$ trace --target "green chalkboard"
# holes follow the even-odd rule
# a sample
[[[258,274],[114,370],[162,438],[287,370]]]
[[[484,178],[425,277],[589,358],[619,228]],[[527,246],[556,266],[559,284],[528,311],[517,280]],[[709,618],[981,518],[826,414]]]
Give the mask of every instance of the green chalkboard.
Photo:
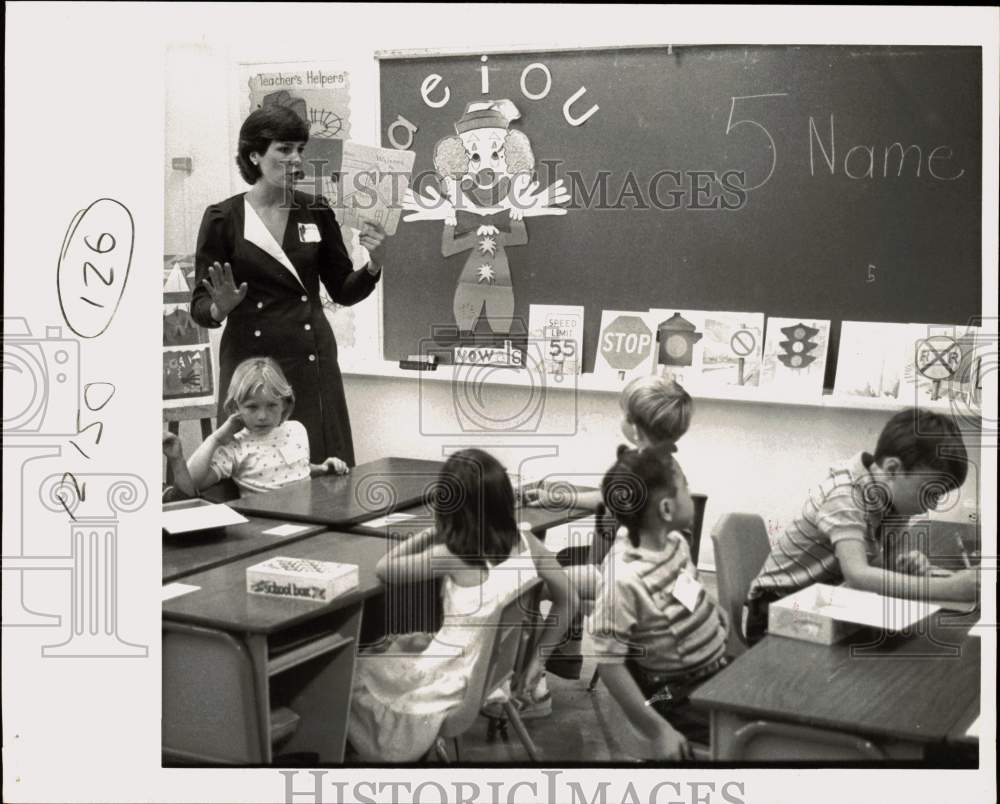
[[[434,162],[435,145],[462,126],[477,126],[467,104],[508,98],[520,114],[508,127],[528,136],[541,189],[561,179],[569,195],[565,216],[526,216],[522,233],[505,212],[489,220],[505,239],[514,317],[527,323],[529,303],[585,306],[584,367],[591,371],[602,309],[643,310],[653,307],[761,311],[771,316],[831,318],[831,356],[835,356],[840,320],[959,323],[981,313],[981,51],[967,47],[706,46],[590,50],[380,59],[382,145],[415,150],[414,185],[421,194],[442,187]],[[444,256],[442,220],[403,221],[389,243],[384,295],[384,358],[399,361],[456,323],[455,292],[476,258],[475,246]],[[599,108],[578,126],[567,120],[582,117],[594,104]],[[473,329],[487,333],[485,317]]]

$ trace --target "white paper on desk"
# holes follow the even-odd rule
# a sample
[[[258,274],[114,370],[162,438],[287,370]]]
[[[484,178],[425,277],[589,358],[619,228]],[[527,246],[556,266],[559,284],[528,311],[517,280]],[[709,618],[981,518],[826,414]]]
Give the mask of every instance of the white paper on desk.
[[[971,737],[980,738],[981,725],[981,715],[974,720],[965,733],[967,736]]]
[[[371,521],[362,523],[362,526],[376,529],[397,524],[416,518],[416,515],[411,513],[393,513]]]
[[[162,528],[169,534],[173,535],[245,523],[247,519],[224,504],[209,505],[166,511],[162,513]]]
[[[198,586],[175,582],[162,586],[162,598],[161,602],[165,602],[173,598],[199,590]]]
[[[308,529],[310,525],[299,525],[288,523],[270,528],[261,532],[264,535],[270,535],[280,537],[290,536]]]
[[[896,598],[840,586],[835,587],[818,584],[811,587],[817,591],[814,606],[816,612],[835,619],[859,624],[880,629],[899,630],[919,622],[939,610],[941,606],[927,601]]]

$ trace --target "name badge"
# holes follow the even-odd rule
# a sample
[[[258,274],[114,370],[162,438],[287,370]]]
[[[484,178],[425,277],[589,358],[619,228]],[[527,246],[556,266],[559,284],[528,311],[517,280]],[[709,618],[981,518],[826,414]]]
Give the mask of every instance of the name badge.
[[[298,228],[300,242],[305,243],[316,243],[321,242],[320,234],[316,224],[308,223],[299,223]]]
[[[675,599],[686,609],[691,613],[695,610],[699,596],[703,588],[699,582],[686,572],[681,572],[678,576],[673,588],[672,593]]]
[[[299,456],[299,452],[290,446],[280,447],[278,451],[282,459],[287,466],[291,466],[295,464]]]

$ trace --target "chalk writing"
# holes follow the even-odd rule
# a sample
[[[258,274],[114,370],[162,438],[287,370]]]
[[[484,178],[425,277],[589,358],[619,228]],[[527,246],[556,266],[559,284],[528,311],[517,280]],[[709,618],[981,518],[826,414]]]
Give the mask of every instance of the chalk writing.
[[[865,144],[854,144],[844,154],[841,160],[837,159],[835,114],[830,113],[829,118],[828,134],[827,139],[811,115],[808,120],[810,175],[825,175],[822,169],[824,164],[832,177],[839,170],[847,177],[854,180],[875,179],[897,179],[905,177],[922,178],[922,169],[926,166],[926,176],[936,181],[955,181],[965,174],[965,170],[951,163],[955,156],[953,147],[945,145],[926,147],[912,143],[904,145],[900,140],[885,145]]]
[[[744,192],[762,187],[769,181],[777,165],[777,152],[774,140],[766,127],[758,121],[748,117],[744,117],[734,120],[736,109],[737,101],[749,101],[767,98],[786,97],[788,93],[768,93],[748,96],[732,96],[730,112],[725,132],[727,136],[741,125],[749,125],[758,128],[764,135],[768,142],[768,150],[770,158],[770,164],[766,176],[756,184],[743,187]]]

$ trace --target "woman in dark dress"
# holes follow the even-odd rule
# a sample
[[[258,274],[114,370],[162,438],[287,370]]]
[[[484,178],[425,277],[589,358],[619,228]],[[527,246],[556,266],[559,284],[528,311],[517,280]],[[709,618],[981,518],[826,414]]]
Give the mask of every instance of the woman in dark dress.
[[[247,357],[264,356],[277,360],[295,392],[296,400],[292,417],[306,426],[313,463],[334,455],[353,467],[355,460],[349,419],[337,357],[337,345],[320,300],[320,281],[337,304],[352,305],[369,296],[381,275],[381,245],[386,233],[379,226],[366,223],[359,240],[372,256],[365,268],[354,271],[334,214],[324,199],[293,191],[293,181],[303,177],[302,154],[308,135],[308,126],[291,108],[271,106],[252,112],[240,129],[237,162],[241,175],[251,186],[249,191],[208,207],[199,230],[196,254],[196,282],[190,314],[201,327],[216,328],[226,321],[220,344],[219,421],[227,416],[221,408],[234,368]]]

